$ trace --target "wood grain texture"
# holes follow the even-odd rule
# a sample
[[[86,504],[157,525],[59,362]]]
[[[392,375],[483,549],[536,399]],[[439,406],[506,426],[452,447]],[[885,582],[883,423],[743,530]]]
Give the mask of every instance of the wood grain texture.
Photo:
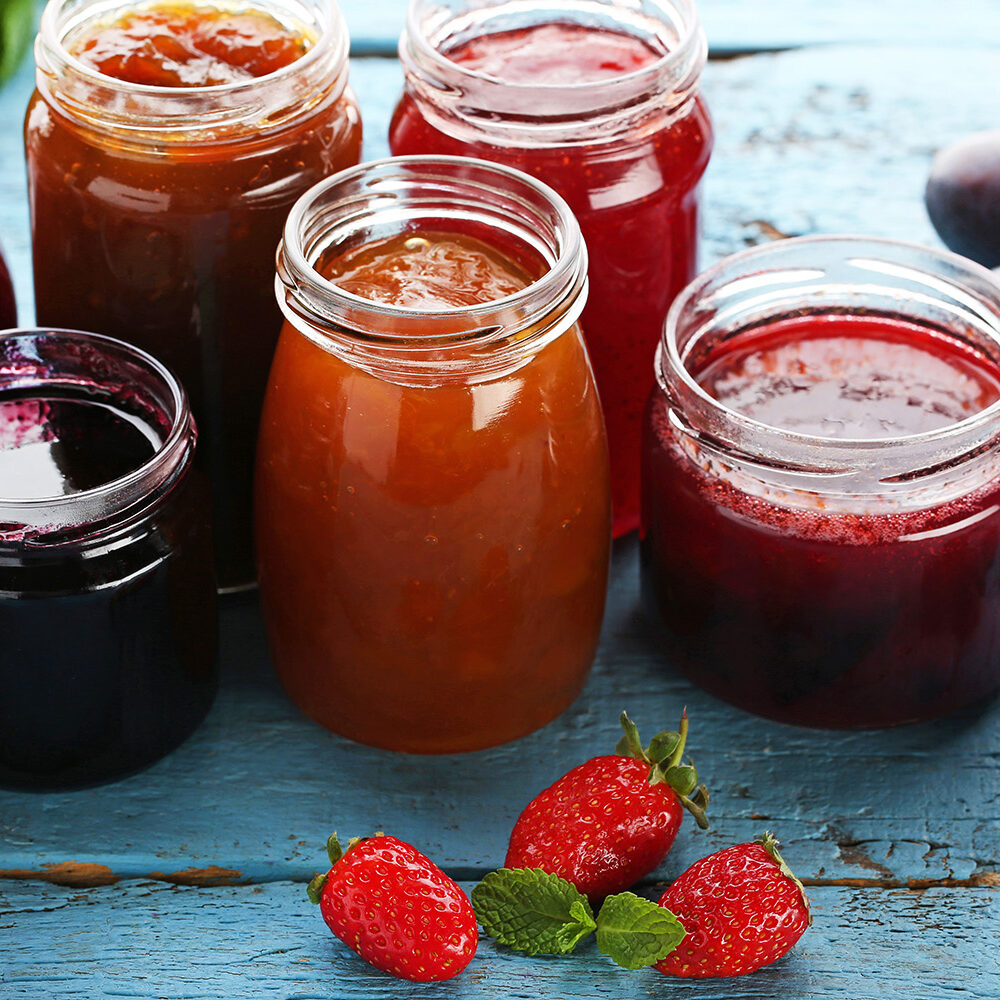
[[[0,882],[0,991],[5,999],[72,1000],[234,997],[243,1000],[402,1000],[416,996],[430,1000],[504,1000],[691,997],[700,1000],[774,1000],[778,996],[807,1000],[995,1000],[1000,991],[995,929],[1000,918],[1000,890],[938,889],[924,891],[827,888],[811,891],[815,921],[792,953],[771,967],[738,979],[696,981],[669,979],[652,970],[627,973],[599,954],[591,940],[571,957],[525,957],[482,939],[475,960],[459,978],[443,984],[410,984],[371,969],[329,934],[300,884],[279,882],[263,886],[193,889],[141,883],[85,891]]]

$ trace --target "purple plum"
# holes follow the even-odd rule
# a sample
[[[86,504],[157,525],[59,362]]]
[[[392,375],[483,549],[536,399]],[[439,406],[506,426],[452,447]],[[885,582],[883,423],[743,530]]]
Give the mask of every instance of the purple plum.
[[[950,249],[989,268],[1000,267],[1000,130],[991,130],[970,135],[939,152],[934,160],[925,193],[925,200],[929,216],[940,237]]]

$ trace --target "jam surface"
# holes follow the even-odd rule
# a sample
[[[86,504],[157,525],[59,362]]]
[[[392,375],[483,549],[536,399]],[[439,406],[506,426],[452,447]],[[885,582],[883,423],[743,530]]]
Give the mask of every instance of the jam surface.
[[[632,133],[588,144],[521,146],[491,138],[473,139],[438,118],[428,122],[414,98],[405,93],[390,125],[390,147],[394,154],[434,153],[475,156],[514,166],[550,184],[566,199],[580,223],[590,256],[588,303],[581,320],[602,403],[611,454],[615,536],[634,530],[639,521],[639,479],[642,412],[653,382],[653,356],[670,302],[695,274],[698,221],[698,183],[708,163],[713,138],[706,108],[696,97],[675,117],[641,122]],[[443,53],[455,64],[512,83],[526,83],[524,113],[528,116],[545,114],[545,86],[608,82],[649,65],[664,55],[636,36],[579,24],[555,22],[489,34],[463,42]]]
[[[531,276],[515,262],[475,237],[459,233],[429,231],[415,235],[403,233],[347,251],[320,265],[321,274],[345,290],[375,302],[424,311],[455,309],[498,300],[521,290],[531,282]]]
[[[264,11],[232,9],[179,2],[138,5],[115,19],[88,25],[67,42],[71,54],[105,75],[126,82],[159,87],[203,87],[239,83],[270,74],[294,62],[308,50],[312,41],[302,32],[286,26]]]
[[[726,351],[700,368],[695,377],[701,386],[723,404],[762,423],[803,434],[835,438],[870,439],[916,434],[941,428],[967,418],[1000,399],[1000,371],[970,349],[935,336],[925,328],[895,320],[863,316],[805,316],[768,325],[758,337],[741,337],[738,348]]]
[[[540,349],[513,373],[475,380],[453,374],[418,385],[399,384],[356,367],[286,325],[279,341],[263,412],[257,474],[257,550],[262,603],[275,666],[290,696],[306,713],[343,736],[382,747],[417,752],[452,752],[499,744],[540,727],[569,705],[584,682],[597,642],[603,610],[610,540],[607,455],[599,405],[579,331],[575,327]],[[494,299],[528,282],[519,262],[469,236],[431,229],[390,239],[324,262],[320,272],[375,300],[429,311],[458,299],[465,305]]]
[[[0,495],[8,499],[36,499],[73,494],[105,485],[138,469],[152,456],[162,443],[158,431],[137,417],[106,403],[94,400],[38,396],[14,397],[4,394],[0,399]]]
[[[642,548],[643,593],[653,619],[665,625],[661,638],[668,660],[714,694],[750,711],[790,723],[834,728],[880,726],[928,718],[976,703],[1000,688],[1000,481],[981,481],[968,494],[920,509],[895,512],[886,504],[855,512],[826,511],[821,497],[799,498],[794,506],[771,494],[753,495],[727,479],[726,463],[681,451],[664,396],[653,393],[645,436]],[[781,427],[834,436],[876,437],[911,434],[951,424],[1000,399],[1000,368],[956,341],[897,319],[828,316],[776,324],[701,369],[696,377],[725,404]]]

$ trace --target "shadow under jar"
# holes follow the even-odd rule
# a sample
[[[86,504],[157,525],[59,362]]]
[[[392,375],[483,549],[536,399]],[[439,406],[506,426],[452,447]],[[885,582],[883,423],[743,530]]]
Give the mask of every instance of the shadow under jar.
[[[105,337],[67,331],[9,331],[0,340],[0,785],[44,788],[89,784],[129,773],[156,761],[189,735],[209,710],[217,685],[215,595],[206,481],[192,466],[196,432],[182,388],[165,369],[145,353]]]
[[[653,384],[651,362],[671,300],[696,274],[700,182],[712,148],[711,124],[699,88],[707,48],[692,0],[556,0],[527,4],[511,0],[413,0],[399,50],[405,71],[405,90],[389,129],[393,154],[452,154],[478,157],[518,168],[549,184],[567,201],[579,221],[588,248],[590,293],[581,321],[600,395],[609,438],[615,537],[634,531],[639,521],[640,444],[643,408]]]
[[[884,726],[935,717],[984,700],[1000,688],[1000,290],[987,271],[961,258],[916,246],[850,236],[786,240],[733,256],[705,273],[680,296],[670,312],[657,361],[658,386],[651,398],[645,435],[642,552],[643,589],[651,615],[664,624],[663,646],[667,659],[712,693],[751,712],[794,724],[833,728]]]
[[[509,741],[549,722],[572,702],[584,683],[598,641],[606,590],[610,540],[610,503],[606,441],[593,377],[577,321],[586,297],[586,250],[569,209],[551,190],[514,170],[469,159],[409,157],[370,163],[325,182],[303,197],[290,214],[278,260],[278,296],[287,320],[279,341],[262,415],[256,493],[257,545],[261,597],[274,663],[289,695],[307,714],[339,734],[383,748],[427,753],[471,750]]]
[[[236,13],[224,4],[132,3],[119,0],[51,0],[44,13],[36,47],[37,89],[27,110],[26,133],[37,317],[41,324],[94,330],[133,343],[162,359],[184,383],[202,434],[199,462],[210,470],[214,503],[217,576],[223,589],[248,585],[253,579],[251,515],[252,471],[260,404],[281,320],[272,292],[274,254],[287,213],[297,197],[318,180],[359,161],[361,134],[357,105],[347,86],[348,38],[341,16],[327,0],[251,0]]]

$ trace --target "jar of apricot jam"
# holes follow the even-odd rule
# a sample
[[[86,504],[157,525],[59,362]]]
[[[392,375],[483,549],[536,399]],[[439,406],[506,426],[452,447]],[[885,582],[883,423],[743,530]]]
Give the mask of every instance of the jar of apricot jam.
[[[409,157],[362,165],[317,186],[295,204],[278,257],[278,297],[286,317],[266,393],[259,444],[256,501],[258,567],[263,609],[275,667],[293,701],[327,728],[358,741],[395,750],[432,753],[470,750],[514,739],[547,723],[571,703],[584,683],[598,640],[604,605],[610,544],[610,499],[606,442],[595,385],[577,321],[586,297],[586,250],[567,205],[549,189],[515,170],[470,159]]]
[[[1000,287],[986,270],[953,255],[889,241],[844,237],[785,240],[736,255],[706,272],[677,299],[669,314],[657,361],[658,386],[650,400],[644,446],[642,577],[650,613],[662,623],[665,658],[712,693],[751,712],[794,724],[829,728],[876,727],[925,719],[981,702],[1000,688]]]
[[[41,788],[88,784],[117,777],[152,763],[187,738],[209,710],[217,685],[215,598],[207,481],[192,463],[197,436],[184,392],[172,375],[149,355],[109,338],[69,331],[14,330],[0,337],[0,785]]]
[[[412,0],[399,52],[405,71],[405,90],[390,127],[390,147],[395,154],[433,153],[475,156],[516,167],[550,184],[569,204],[578,219],[588,247],[590,292],[582,323],[604,411],[610,448],[615,537],[635,530],[639,519],[640,444],[643,407],[652,386],[651,363],[670,301],[696,274],[700,182],[712,148],[711,124],[698,87],[706,56],[705,41],[692,0],[548,0],[527,4],[513,0]]]
[[[203,435],[199,458],[210,470],[216,519],[216,554],[219,583],[228,589],[253,580],[251,516],[252,472],[260,404],[281,319],[272,295],[274,253],[290,206],[313,183],[360,159],[360,123],[356,104],[347,86],[348,39],[342,19],[330,0],[254,0],[235,6],[220,0],[50,0],[36,45],[37,89],[27,110],[26,133],[37,315],[41,324],[94,330],[133,343],[162,359],[183,380]]]

